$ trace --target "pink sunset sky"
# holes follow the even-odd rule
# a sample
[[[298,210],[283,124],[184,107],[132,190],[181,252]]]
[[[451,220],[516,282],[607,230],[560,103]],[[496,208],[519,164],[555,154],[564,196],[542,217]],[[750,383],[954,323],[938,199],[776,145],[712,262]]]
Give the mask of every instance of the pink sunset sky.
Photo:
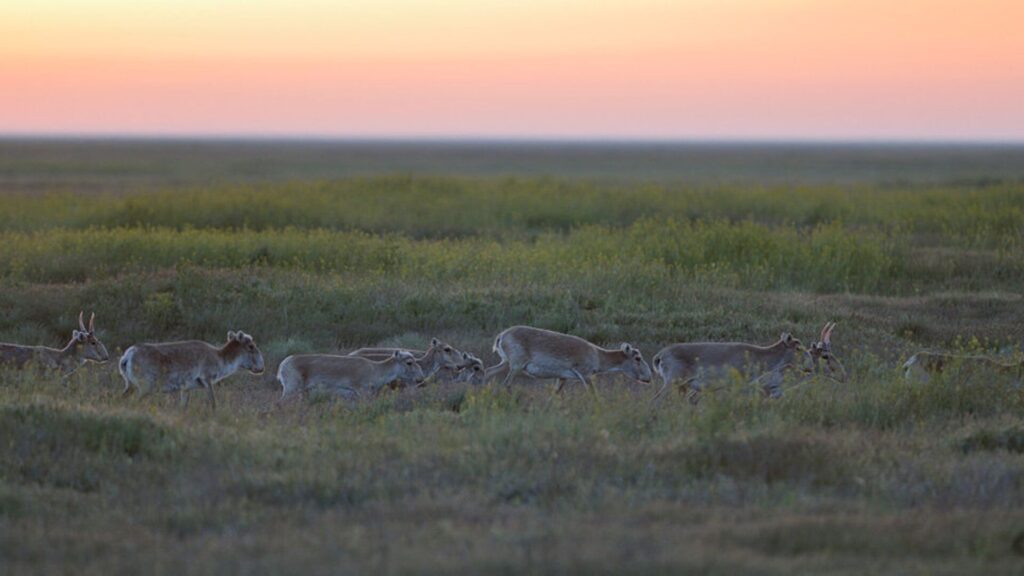
[[[241,1],[36,0],[0,4],[0,134],[245,135],[264,136],[726,139],[861,139],[1024,140],[1024,3],[1020,0],[516,0]]]

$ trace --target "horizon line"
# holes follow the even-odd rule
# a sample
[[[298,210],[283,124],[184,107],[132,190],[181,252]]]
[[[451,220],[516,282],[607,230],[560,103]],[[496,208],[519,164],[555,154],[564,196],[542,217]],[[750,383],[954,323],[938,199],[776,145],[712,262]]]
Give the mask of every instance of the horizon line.
[[[660,136],[592,136],[570,135],[483,135],[461,134],[439,135],[367,135],[270,133],[264,134],[238,133],[80,132],[0,132],[0,141],[127,141],[174,142],[333,143],[396,144],[457,144],[461,143],[610,145],[623,144],[714,145],[912,145],[1008,146],[1013,147],[1024,146],[1024,138],[988,138],[966,137],[933,138],[929,137],[822,137],[788,136],[711,137],[693,136],[666,137]]]

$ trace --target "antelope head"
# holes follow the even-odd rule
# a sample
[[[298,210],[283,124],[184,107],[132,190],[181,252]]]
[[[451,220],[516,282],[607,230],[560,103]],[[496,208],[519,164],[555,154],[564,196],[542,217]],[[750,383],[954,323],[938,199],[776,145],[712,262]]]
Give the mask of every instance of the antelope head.
[[[84,321],[84,311],[80,311],[78,319],[79,325],[79,329],[73,331],[73,341],[81,358],[92,361],[102,363],[109,360],[109,354],[103,343],[99,341],[95,334],[95,313],[92,313],[87,327]]]
[[[403,382],[412,382],[417,387],[423,387],[425,380],[425,376],[423,371],[419,364],[411,353],[401,350],[396,350],[393,354],[394,360],[400,363],[401,370],[397,379]]]
[[[622,343],[620,350],[624,357],[620,367],[623,372],[641,383],[647,384],[652,381],[652,374],[651,369],[639,350],[633,346],[627,343]]]
[[[801,341],[788,332],[783,332],[780,336],[780,340],[774,346],[781,346],[785,351],[784,364],[795,368],[798,364],[798,355],[803,365],[802,371],[807,372],[812,371],[814,366],[813,357],[809,350],[805,348]]]
[[[467,382],[473,385],[483,384],[483,380],[485,372],[485,367],[482,360],[468,353],[462,352],[464,362],[458,376],[457,381],[462,382]]]
[[[264,359],[260,350],[256,345],[252,336],[242,331],[229,331],[227,335],[227,342],[226,347],[235,347],[238,352],[240,360],[239,367],[247,370],[254,374],[262,374],[265,368]]]
[[[459,354],[460,360],[457,366],[456,365],[456,370],[461,371],[472,366],[476,360],[480,360],[473,355],[465,351],[461,351]]]
[[[460,356],[459,352],[447,343],[443,342],[436,338],[431,339],[431,346],[440,357],[439,365],[451,369],[460,369],[463,365],[463,360]]]
[[[810,348],[810,354],[813,360],[813,368],[815,372],[821,371],[826,375],[842,382],[846,380],[846,373],[845,369],[839,360],[835,356],[832,351],[831,344],[831,336],[836,324],[833,322],[827,322],[822,329],[819,336],[819,340],[813,343]]]

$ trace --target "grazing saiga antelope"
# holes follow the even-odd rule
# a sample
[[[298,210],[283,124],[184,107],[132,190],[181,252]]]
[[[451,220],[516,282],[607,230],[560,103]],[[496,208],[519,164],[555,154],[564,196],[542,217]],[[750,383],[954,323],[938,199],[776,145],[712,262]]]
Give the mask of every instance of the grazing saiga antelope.
[[[123,397],[138,389],[140,399],[155,391],[179,392],[181,407],[187,407],[191,390],[199,388],[207,388],[212,411],[216,409],[215,384],[243,368],[256,375],[264,372],[264,359],[252,336],[241,331],[228,331],[226,343],[219,348],[202,341],[189,341],[162,343],[144,343],[131,346],[124,353],[119,363],[119,370],[125,382]]]
[[[907,380],[917,378],[927,383],[931,375],[940,374],[951,368],[956,368],[966,370],[980,369],[1003,373],[1016,372],[1019,380],[1024,374],[1024,361],[1020,360],[1008,363],[1004,363],[988,356],[976,355],[961,355],[927,351],[921,351],[910,357],[902,366]]]
[[[486,370],[483,380],[488,381],[501,371],[508,369],[502,385],[508,386],[516,376],[522,374],[541,379],[553,378],[557,380],[555,392],[560,394],[567,379],[579,379],[596,397],[597,391],[590,377],[599,373],[620,372],[642,383],[649,383],[651,379],[651,369],[638,349],[627,343],[622,344],[619,349],[605,349],[576,336],[525,326],[514,326],[503,331],[495,339],[493,349],[501,359],[500,363]]]
[[[349,353],[348,356],[355,356],[377,361],[385,360],[399,350],[413,354],[424,375],[424,379],[429,378],[442,369],[455,370],[461,369],[464,363],[460,352],[448,344],[436,338],[432,338],[430,347],[425,351],[397,348],[362,348]]]
[[[716,342],[684,343],[670,345],[657,353],[653,358],[654,370],[662,377],[663,385],[651,400],[656,402],[668,389],[671,383],[679,381],[682,390],[688,388],[687,395],[691,402],[696,403],[699,393],[706,388],[710,381],[727,377],[734,372],[740,373],[744,378],[757,381],[767,396],[776,398],[781,396],[781,380],[786,370],[793,368],[802,356],[807,367],[811,366],[812,360],[809,353],[798,340],[789,333],[782,333],[777,343],[766,346],[735,342],[720,343]]]
[[[84,322],[84,312],[80,312],[78,319],[79,329],[73,331],[71,339],[63,349],[57,349],[41,346],[26,346],[14,344],[0,343],[0,365],[21,369],[31,365],[44,370],[59,371],[63,381],[88,361],[102,363],[109,361],[108,351],[95,335],[95,313],[91,314],[87,328]]]
[[[336,393],[345,396],[353,396],[365,390],[377,395],[383,387],[396,380],[410,382],[420,386],[424,379],[424,372],[411,353],[396,349],[386,360],[375,361],[359,356],[349,356],[317,354],[293,355],[282,360],[276,376],[282,387],[282,396],[278,402],[282,402],[294,393],[319,389]]]

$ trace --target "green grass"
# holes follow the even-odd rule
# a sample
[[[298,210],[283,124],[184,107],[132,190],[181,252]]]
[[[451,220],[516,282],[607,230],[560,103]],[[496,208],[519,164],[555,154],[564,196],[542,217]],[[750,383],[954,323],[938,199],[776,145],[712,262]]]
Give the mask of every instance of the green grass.
[[[220,385],[217,414],[202,401],[181,412],[174,396],[122,399],[115,362],[84,367],[67,385],[29,373],[0,373],[0,564],[4,573],[453,573],[832,573],[1014,573],[1024,553],[1024,391],[1012,375],[963,372],[922,384],[903,381],[897,365],[920,347],[1019,354],[1024,312],[1021,184],[878,186],[702,186],[536,178],[388,176],[323,182],[204,184],[160,192],[116,188],[88,194],[7,194],[0,199],[0,340],[59,346],[69,337],[79,309],[96,310],[100,337],[113,354],[136,342],[190,338],[219,342],[230,328],[252,332],[268,360],[266,376],[236,376]],[[741,339],[767,343],[786,330],[809,342],[826,320],[836,320],[835,349],[852,376],[849,382],[791,382],[782,401],[767,401],[741,384],[705,398],[696,409],[674,393],[656,409],[647,403],[654,389],[614,378],[599,378],[600,403],[576,385],[555,401],[543,382],[503,389],[435,386],[351,404],[320,397],[276,407],[275,365],[288,354],[378,345],[422,345],[435,335],[494,363],[490,342],[499,330],[519,322],[565,331],[608,345],[630,340],[649,358],[662,346],[677,341]]]
[[[173,398],[122,402],[113,366],[90,370],[69,388],[12,377],[5,380],[0,468],[1,552],[14,570],[58,566],[74,557],[78,571],[149,569],[213,572],[241,567],[263,571],[284,569],[407,572],[440,572],[449,570],[606,571],[625,563],[638,573],[688,568],[714,573],[814,571],[841,573],[864,568],[954,573],[973,570],[1012,571],[1019,562],[1011,542],[1020,533],[1024,455],[996,444],[971,445],[979,435],[1000,436],[1016,431],[1024,398],[1004,381],[990,381],[980,395],[954,387],[913,388],[894,379],[857,379],[840,388],[821,381],[776,403],[737,391],[712,397],[697,411],[676,397],[652,412],[646,404],[647,391],[610,379],[600,385],[604,402],[596,404],[580,389],[549,405],[544,389],[431,389],[415,394],[393,395],[355,407],[323,401],[267,411],[276,391],[267,384],[240,377],[222,386],[222,411],[213,417],[198,405],[185,414],[175,410]]]
[[[850,234],[837,226],[820,226],[803,232],[750,223],[657,221],[643,219],[622,230],[589,224],[564,235],[546,234],[533,241],[498,242],[486,239],[414,240],[401,236],[375,236],[362,232],[309,231],[292,229],[259,231],[189,230],[121,228],[78,231],[53,230],[27,233],[0,233],[0,242],[8,248],[0,257],[0,276],[31,282],[64,282],[106,278],[132,272],[149,272],[188,265],[209,268],[276,268],[360,277],[389,276],[403,282],[429,281],[474,285],[502,283],[572,283],[599,270],[603,276],[613,271],[638,283],[658,283],[680,275],[725,286],[757,284],[770,288],[873,292],[906,289],[908,283],[899,281],[910,257],[900,239],[869,233]],[[1017,257],[1006,257],[1010,282],[1024,277],[1024,267]]]
[[[405,176],[364,178],[338,181],[239,185],[227,184],[144,194],[78,195],[72,193],[12,194],[0,198],[0,226],[7,230],[35,230],[44,228],[141,227],[262,230],[290,228],[393,232],[416,238],[464,236],[509,237],[533,236],[547,232],[565,232],[582,225],[627,226],[638,220],[654,218],[678,221],[750,221],[771,226],[813,227],[839,222],[852,228],[926,235],[932,244],[991,249],[1018,248],[1024,219],[1024,185],[1015,183],[987,186],[876,187],[868,186],[748,186],[669,184],[623,184],[570,181],[547,178],[466,178]]]

